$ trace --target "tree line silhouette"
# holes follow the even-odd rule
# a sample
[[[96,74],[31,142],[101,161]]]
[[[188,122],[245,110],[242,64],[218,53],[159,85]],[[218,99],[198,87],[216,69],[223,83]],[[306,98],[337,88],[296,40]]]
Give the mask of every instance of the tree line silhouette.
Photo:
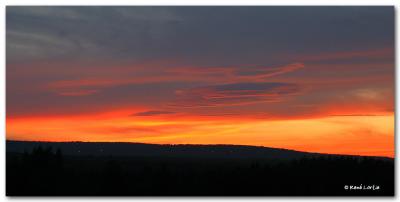
[[[16,153],[6,152],[6,196],[320,196],[373,195],[394,196],[394,159],[382,159],[371,157],[337,156],[331,155],[310,157],[287,161],[279,160],[274,161],[257,158],[242,159],[167,157],[129,157],[107,156],[65,156],[60,149],[54,150],[50,147],[44,148],[40,146],[23,153]],[[344,185],[379,185],[379,190],[345,190]]]

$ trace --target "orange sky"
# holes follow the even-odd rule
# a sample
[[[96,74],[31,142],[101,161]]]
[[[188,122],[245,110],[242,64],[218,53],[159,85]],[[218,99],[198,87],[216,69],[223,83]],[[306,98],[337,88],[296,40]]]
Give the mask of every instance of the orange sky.
[[[257,145],[313,152],[382,156],[394,156],[394,15],[392,7],[257,7],[45,7],[9,7],[7,11],[6,77],[7,135],[8,140],[138,142],[168,144],[224,144]]]
[[[394,157],[394,118],[393,114],[373,116],[369,115],[341,116],[319,117],[300,119],[277,120],[243,117],[227,117],[223,118],[179,116],[173,117],[144,118],[130,117],[130,111],[120,111],[98,114],[76,116],[11,118],[7,119],[7,138],[14,140],[53,141],[134,142],[165,144],[222,144],[255,145],[280,148],[284,148],[304,151],[326,153],[383,156]]]

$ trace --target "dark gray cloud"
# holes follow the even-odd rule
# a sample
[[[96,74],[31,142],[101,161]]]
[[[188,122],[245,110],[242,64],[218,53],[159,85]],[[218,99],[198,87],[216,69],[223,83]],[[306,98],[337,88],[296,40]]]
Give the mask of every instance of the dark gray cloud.
[[[181,107],[197,107],[208,106],[241,105],[252,104],[262,102],[277,102],[289,96],[299,94],[300,88],[297,84],[285,83],[265,82],[263,83],[235,83],[201,87],[189,89],[179,90],[176,92],[178,99],[170,106]]]
[[[169,60],[185,64],[209,65],[266,64],[273,65],[287,61],[291,55],[320,52],[362,50],[380,47],[393,46],[394,38],[393,22],[394,7],[7,7],[7,62],[17,62],[35,60],[77,60],[96,61],[103,60],[111,63],[125,61]]]
[[[153,116],[160,115],[173,114],[176,112],[166,111],[158,111],[154,110],[156,111],[146,111],[133,114],[133,116]]]

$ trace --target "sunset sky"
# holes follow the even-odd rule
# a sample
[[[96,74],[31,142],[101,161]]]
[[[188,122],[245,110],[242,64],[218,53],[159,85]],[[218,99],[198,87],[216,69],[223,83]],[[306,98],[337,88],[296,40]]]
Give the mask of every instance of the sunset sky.
[[[387,156],[394,157],[394,7],[12,7],[8,6],[6,12],[6,95],[7,125],[7,140],[129,142],[172,144],[222,144],[255,145],[325,153]]]

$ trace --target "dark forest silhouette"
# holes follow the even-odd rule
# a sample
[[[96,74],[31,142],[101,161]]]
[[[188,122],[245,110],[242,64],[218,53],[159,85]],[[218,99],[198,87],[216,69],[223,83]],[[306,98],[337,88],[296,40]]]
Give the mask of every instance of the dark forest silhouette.
[[[22,152],[7,152],[6,159],[6,192],[8,196],[96,196],[100,195],[143,196],[245,196],[253,195],[258,196],[318,196],[377,195],[394,196],[394,160],[389,158],[365,157],[330,155],[313,155],[303,156],[289,160],[254,158],[230,158],[202,156],[193,157],[181,156],[104,156],[64,155],[62,149],[39,145],[30,150]],[[380,185],[380,190],[345,190],[344,185]]]

